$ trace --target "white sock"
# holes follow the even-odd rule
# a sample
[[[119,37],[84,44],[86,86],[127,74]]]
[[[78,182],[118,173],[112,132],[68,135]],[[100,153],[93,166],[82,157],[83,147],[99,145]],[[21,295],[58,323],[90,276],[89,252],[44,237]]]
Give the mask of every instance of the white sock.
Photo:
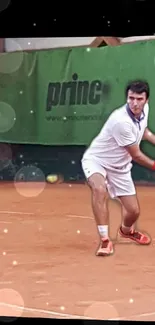
[[[98,225],[98,230],[101,237],[108,237],[106,238],[110,237],[108,235],[108,225]]]
[[[125,225],[123,223],[121,226],[122,230],[125,234],[129,233],[131,231],[132,227],[123,226]]]

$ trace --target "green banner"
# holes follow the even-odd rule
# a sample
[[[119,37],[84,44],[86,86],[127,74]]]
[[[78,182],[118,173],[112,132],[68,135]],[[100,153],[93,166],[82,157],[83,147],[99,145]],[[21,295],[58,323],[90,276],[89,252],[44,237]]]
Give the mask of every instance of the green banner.
[[[155,41],[145,41],[113,47],[60,49],[58,50],[44,50],[28,52],[21,52],[1,54],[0,57],[0,142],[23,143],[50,145],[88,145],[92,139],[99,131],[109,115],[114,109],[125,103],[125,96],[124,89],[128,81],[136,78],[144,78],[149,82],[151,90],[149,124],[152,131],[155,131],[155,125],[154,121],[155,113]],[[145,146],[146,150],[151,148]]]

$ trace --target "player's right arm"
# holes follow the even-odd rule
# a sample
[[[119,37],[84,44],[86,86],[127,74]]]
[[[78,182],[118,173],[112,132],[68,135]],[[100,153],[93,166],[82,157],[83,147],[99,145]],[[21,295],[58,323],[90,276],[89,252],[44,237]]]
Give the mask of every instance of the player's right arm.
[[[139,144],[137,144],[137,141],[132,129],[132,124],[127,122],[125,122],[121,121],[117,123],[113,129],[113,135],[116,141],[119,146],[124,147],[131,156],[133,161],[134,161],[139,164],[150,169],[155,169],[155,164],[154,160],[150,159],[149,157],[142,153],[142,152],[140,149]]]

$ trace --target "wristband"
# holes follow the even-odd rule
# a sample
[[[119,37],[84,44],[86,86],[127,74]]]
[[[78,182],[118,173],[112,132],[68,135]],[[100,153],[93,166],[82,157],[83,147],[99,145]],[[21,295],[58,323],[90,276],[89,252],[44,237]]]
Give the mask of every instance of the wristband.
[[[154,163],[152,167],[152,170],[155,170],[155,160]]]

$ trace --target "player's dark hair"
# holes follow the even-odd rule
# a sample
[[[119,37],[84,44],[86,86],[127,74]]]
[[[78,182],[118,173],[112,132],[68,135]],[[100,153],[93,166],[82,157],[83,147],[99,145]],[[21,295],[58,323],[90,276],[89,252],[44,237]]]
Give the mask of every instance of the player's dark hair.
[[[127,98],[128,92],[130,90],[135,93],[140,94],[144,92],[146,93],[146,98],[148,99],[150,94],[150,90],[149,85],[146,81],[138,80],[133,81],[129,82],[127,86],[125,91],[126,95]]]

